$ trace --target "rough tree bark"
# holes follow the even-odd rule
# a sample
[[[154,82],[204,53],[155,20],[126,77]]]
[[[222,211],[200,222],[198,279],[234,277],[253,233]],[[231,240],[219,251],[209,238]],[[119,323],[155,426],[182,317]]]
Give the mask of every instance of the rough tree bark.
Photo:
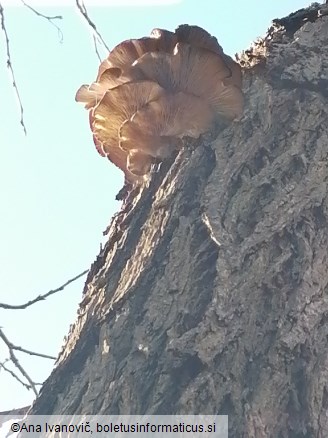
[[[187,145],[180,153],[153,175],[150,186],[126,202],[111,224],[108,243],[91,268],[76,323],[72,328],[54,371],[44,385],[31,413],[82,414],[172,414],[176,413],[229,414],[230,437],[328,437],[328,200],[327,189],[328,167],[328,23],[327,6],[315,4],[273,24],[265,37],[239,59],[244,68],[245,113],[240,120],[221,128],[217,138],[203,138]]]

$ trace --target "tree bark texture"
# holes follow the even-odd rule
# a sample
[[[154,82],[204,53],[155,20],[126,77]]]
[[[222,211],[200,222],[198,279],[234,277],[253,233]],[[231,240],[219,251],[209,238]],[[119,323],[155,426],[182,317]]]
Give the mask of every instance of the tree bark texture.
[[[44,385],[31,413],[82,414],[229,414],[230,437],[309,437],[328,438],[328,190],[328,25],[327,6],[315,4],[282,20],[276,20],[266,36],[240,57],[244,72],[245,111],[241,119],[220,129],[216,138],[204,137],[197,141],[187,141],[184,149],[153,174],[149,187],[130,195],[110,225],[108,242],[90,270],[77,320],[73,326],[53,372]]]

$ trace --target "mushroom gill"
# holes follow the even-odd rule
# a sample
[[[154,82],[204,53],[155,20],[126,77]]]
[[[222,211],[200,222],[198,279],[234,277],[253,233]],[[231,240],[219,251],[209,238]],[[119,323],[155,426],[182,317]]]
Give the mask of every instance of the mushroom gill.
[[[82,85],[76,94],[76,100],[83,103],[89,111],[90,125],[98,152],[106,156],[123,171],[127,180],[134,181],[149,172],[154,158],[164,159],[182,146],[182,138],[188,136],[197,138],[202,134],[211,130],[218,119],[233,120],[241,114],[243,103],[241,87],[241,70],[239,65],[225,54],[215,38],[198,26],[180,25],[174,33],[163,29],[154,29],[149,37],[124,41],[116,46],[100,65],[96,81],[89,85]]]
[[[181,90],[187,94],[198,96],[211,105],[216,113],[229,119],[233,119],[241,112],[242,102],[242,96],[240,91],[234,84],[239,82],[239,76],[236,75],[235,68],[232,70],[222,57],[209,50],[191,46],[191,44],[177,43],[172,54],[160,52],[151,52],[147,53],[134,62],[136,74],[143,75],[147,79],[156,82],[167,91],[175,93]]]
[[[181,142],[174,139],[180,139],[185,136],[197,138],[202,134],[210,130],[214,119],[214,113],[206,102],[200,98],[183,92],[179,92],[175,94],[167,94],[160,97],[156,100],[151,101],[134,113],[130,119],[125,121],[121,126],[119,133],[120,144],[120,148],[128,152],[131,147],[137,143],[139,150],[152,156],[163,159],[170,155],[173,151]]]

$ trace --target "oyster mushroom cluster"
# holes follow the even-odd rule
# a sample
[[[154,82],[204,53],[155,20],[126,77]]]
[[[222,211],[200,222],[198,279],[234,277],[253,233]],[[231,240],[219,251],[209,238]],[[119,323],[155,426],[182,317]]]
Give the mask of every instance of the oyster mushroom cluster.
[[[181,25],[173,32],[155,28],[149,37],[125,41],[116,46],[109,54],[108,58],[101,63],[96,81],[89,85],[82,85],[76,95],[76,101],[82,102],[89,111],[89,119],[95,145],[99,153],[105,156],[123,171],[127,180],[132,182],[148,173],[155,158],[162,160],[171,155],[173,151],[182,145],[181,139],[186,136],[197,138],[202,134],[211,130],[216,119],[221,118],[232,120],[240,115],[242,111],[241,73],[240,66],[225,54],[215,38],[198,26]]]

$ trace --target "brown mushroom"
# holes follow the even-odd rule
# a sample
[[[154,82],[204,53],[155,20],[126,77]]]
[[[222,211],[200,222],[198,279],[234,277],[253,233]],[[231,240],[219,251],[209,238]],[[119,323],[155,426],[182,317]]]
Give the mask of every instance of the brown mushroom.
[[[143,81],[143,82],[124,84],[106,92],[100,103],[94,109],[90,111],[90,124],[93,134],[96,147],[99,153],[106,155],[119,167],[123,170],[127,168],[127,152],[123,151],[119,146],[119,129],[121,125],[148,102],[159,97],[164,93],[157,83]]]
[[[89,109],[97,105],[100,101],[108,89],[116,87],[120,82],[121,70],[117,68],[108,68],[102,76],[100,81],[93,82],[90,86],[86,85],[82,85],[79,89],[76,94],[75,100],[85,104],[85,108]]]
[[[120,147],[127,151],[132,148],[136,148],[155,157],[165,158],[173,152],[171,151],[182,145],[181,141],[176,139],[186,136],[197,138],[202,134],[210,130],[214,118],[214,114],[210,107],[204,100],[194,96],[180,92],[176,94],[166,94],[161,96],[156,100],[151,101],[145,106],[136,111],[131,118],[123,123],[119,131]]]
[[[150,37],[125,41],[117,45],[100,65],[96,81],[89,86],[83,85],[76,94],[76,100],[84,103],[86,108],[90,110],[89,117],[95,144],[99,153],[106,156],[125,173],[127,180],[132,181],[149,172],[153,158],[164,159],[181,146],[181,139],[186,136],[197,138],[201,134],[211,130],[216,117],[232,120],[241,114],[243,102],[241,87],[241,67],[224,53],[217,40],[202,28],[195,26],[182,25],[178,27],[175,33],[161,29],[153,29]]]
[[[138,39],[126,40],[114,47],[114,48],[109,54],[106,60],[101,63],[98,73],[97,80],[99,80],[101,76],[108,68],[112,68],[114,67],[119,68],[123,71],[135,61],[147,52],[164,51],[171,52],[173,49],[177,41],[175,34],[166,30],[156,28],[151,31],[151,36]]]
[[[97,78],[90,86],[82,85],[76,94],[76,101],[84,103],[86,108],[89,109],[97,105],[107,91],[116,87],[121,84],[143,79],[143,78],[138,71],[134,70],[134,76],[131,76],[131,66],[135,60],[150,50],[154,50],[156,46],[156,40],[153,38],[143,38],[139,40],[128,40],[121,43],[112,50],[106,60],[102,62],[99,68]]]
[[[102,156],[106,157],[116,166],[123,171],[126,181],[131,182],[135,182],[140,180],[139,175],[145,175],[150,169],[151,161],[149,156],[147,156],[147,159],[144,157],[134,160],[134,164],[130,166],[131,170],[129,168],[129,160],[128,153],[120,148],[114,143],[106,144],[97,139],[98,138],[93,134],[93,139],[97,150]],[[92,119],[91,114],[92,113],[90,110],[90,119]]]
[[[212,105],[217,115],[225,117],[228,119],[233,119],[241,113],[242,103],[242,98],[241,91],[237,88],[240,84],[240,79],[236,72],[237,69],[232,70],[227,64],[225,58],[208,50],[195,47],[188,44],[178,43],[175,47],[173,55],[161,52],[153,52],[147,53],[137,60],[134,64],[135,69],[142,72],[146,78],[156,82],[162,87],[170,92],[181,90],[185,92],[202,98]],[[236,80],[237,86],[233,85]]]

